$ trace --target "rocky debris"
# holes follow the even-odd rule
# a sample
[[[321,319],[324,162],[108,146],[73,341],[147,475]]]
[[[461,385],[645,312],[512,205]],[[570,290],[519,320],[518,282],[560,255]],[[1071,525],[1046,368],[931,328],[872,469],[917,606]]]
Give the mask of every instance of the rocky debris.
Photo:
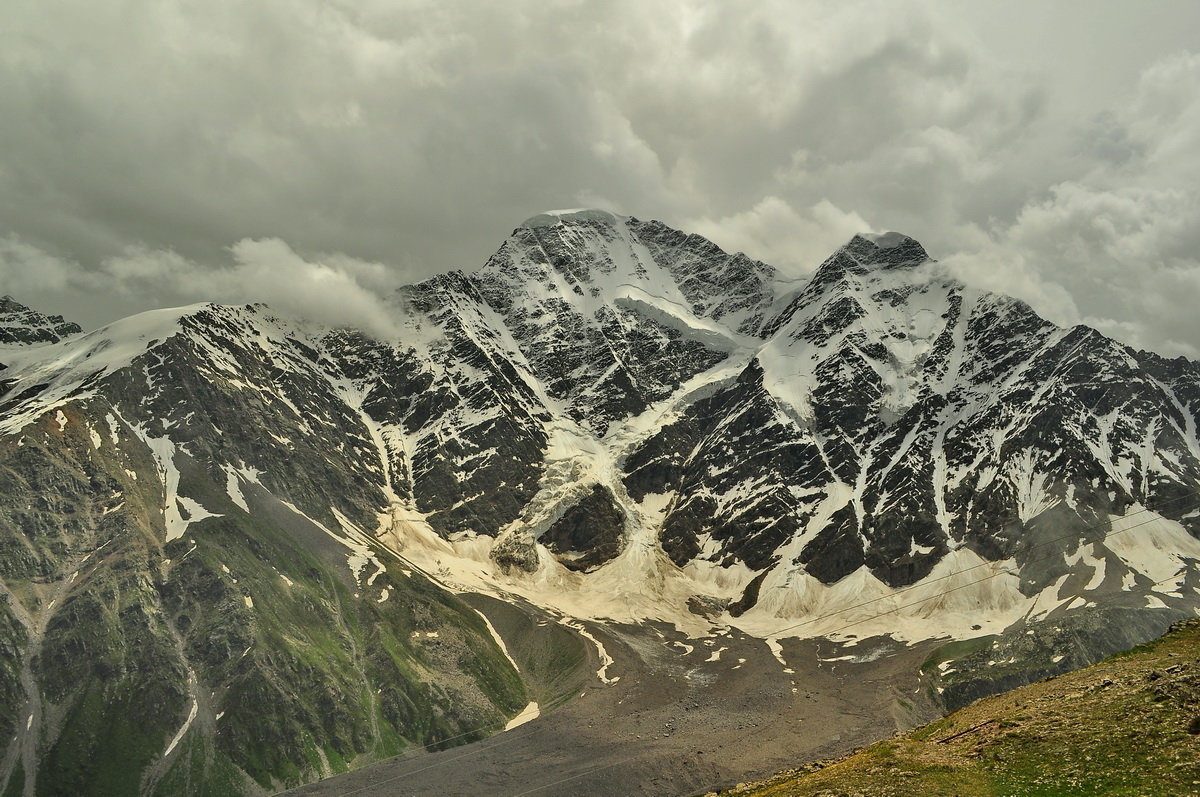
[[[1012,689],[1027,683],[1050,678],[1078,669],[1107,655],[1126,649],[1166,632],[1184,614],[1165,610],[1150,612],[1110,607],[1097,607],[1091,611],[1040,623],[1019,624],[997,637],[989,639],[974,652],[942,663],[934,677],[941,701],[948,710],[958,709],[983,697]],[[1100,681],[1093,685],[1095,689],[1105,689],[1111,686]],[[1146,678],[1163,677],[1152,672]]]
[[[1184,679],[1200,659],[1200,621],[1177,624],[1160,639],[1090,667],[1031,684],[1011,692],[986,698],[931,724],[887,739],[837,760],[794,769],[756,783],[742,784],[725,794],[787,794],[807,797],[858,794],[904,797],[957,793],[1193,793],[1196,768],[1195,736],[1200,730],[1193,698],[1163,699],[1158,686],[1169,678]]]
[[[715,619],[729,609],[730,600],[709,596],[693,596],[688,599],[688,611],[694,614],[711,619]]]
[[[529,573],[537,572],[539,560],[535,541],[527,536],[519,534],[513,534],[498,540],[496,545],[492,548],[491,557],[505,572],[510,572],[515,569]]]

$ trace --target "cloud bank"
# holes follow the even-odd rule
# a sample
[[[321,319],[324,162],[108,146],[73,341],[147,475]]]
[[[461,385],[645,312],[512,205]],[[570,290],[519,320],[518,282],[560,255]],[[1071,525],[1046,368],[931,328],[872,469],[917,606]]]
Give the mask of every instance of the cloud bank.
[[[480,265],[519,221],[549,207],[596,205],[673,224],[802,275],[854,231],[896,229],[912,235],[962,277],[1020,296],[1059,323],[1088,322],[1125,341],[1171,354],[1200,355],[1200,260],[1200,7],[1186,2],[1055,4],[1028,2],[657,2],[344,0],[178,3],[13,0],[0,40],[0,290],[89,325],[172,300],[261,300],[326,321],[357,314],[374,319],[380,292],[444,269]]]
[[[262,302],[286,316],[305,319],[324,326],[352,326],[383,340],[398,339],[402,332],[395,307],[389,299],[402,284],[401,274],[383,265],[334,253],[314,260],[303,258],[281,239],[242,239],[229,248],[227,261],[220,265],[202,265],[173,251],[134,247],[89,269],[76,262],[65,261],[12,239],[0,240],[0,282],[6,291],[20,297],[45,292],[61,295],[66,293],[101,294],[126,302],[133,310],[212,301],[230,304]]]

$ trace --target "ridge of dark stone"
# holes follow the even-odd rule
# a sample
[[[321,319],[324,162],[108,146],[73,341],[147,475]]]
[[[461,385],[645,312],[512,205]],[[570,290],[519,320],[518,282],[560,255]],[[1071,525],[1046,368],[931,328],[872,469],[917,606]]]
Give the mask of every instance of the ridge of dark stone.
[[[882,246],[861,234],[856,234],[839,250],[848,253],[860,266],[887,269],[914,267],[930,260],[928,253],[920,243],[911,237],[898,233],[889,233],[883,237],[894,236],[899,237],[899,243],[888,246]]]

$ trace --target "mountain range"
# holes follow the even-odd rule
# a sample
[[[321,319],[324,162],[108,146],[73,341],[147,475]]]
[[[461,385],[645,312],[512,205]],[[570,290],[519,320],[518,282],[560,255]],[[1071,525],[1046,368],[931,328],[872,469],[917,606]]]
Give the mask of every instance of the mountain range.
[[[570,698],[581,656],[591,684],[615,684],[603,628],[663,624],[689,642],[728,628],[761,640],[789,673],[780,639],[970,641],[936,667],[930,700],[946,709],[1146,640],[1200,606],[1200,364],[1132,349],[1085,326],[1057,327],[1019,300],[965,286],[904,234],[857,235],[802,279],[663,224],[592,209],[543,213],[523,223],[478,270],[446,272],[387,297],[398,332],[390,339],[276,315],[268,306],[204,304],[142,313],[90,332],[4,297],[0,312],[0,738],[11,739],[0,761],[0,793],[263,793],[410,751],[475,741]],[[539,673],[517,659],[473,594],[545,614],[565,637]]]

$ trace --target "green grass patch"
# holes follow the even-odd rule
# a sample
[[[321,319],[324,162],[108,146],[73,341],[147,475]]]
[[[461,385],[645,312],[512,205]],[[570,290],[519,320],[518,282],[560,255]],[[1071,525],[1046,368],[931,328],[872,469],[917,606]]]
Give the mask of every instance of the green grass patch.
[[[1098,665],[985,699],[895,740],[884,741],[812,773],[780,776],[737,794],[776,795],[860,794],[911,797],[1010,795],[1036,797],[1144,795],[1160,797],[1197,793],[1200,782],[1200,736],[1189,733],[1188,728],[1200,709],[1200,621],[1191,621],[1157,641],[1107,659]]]

